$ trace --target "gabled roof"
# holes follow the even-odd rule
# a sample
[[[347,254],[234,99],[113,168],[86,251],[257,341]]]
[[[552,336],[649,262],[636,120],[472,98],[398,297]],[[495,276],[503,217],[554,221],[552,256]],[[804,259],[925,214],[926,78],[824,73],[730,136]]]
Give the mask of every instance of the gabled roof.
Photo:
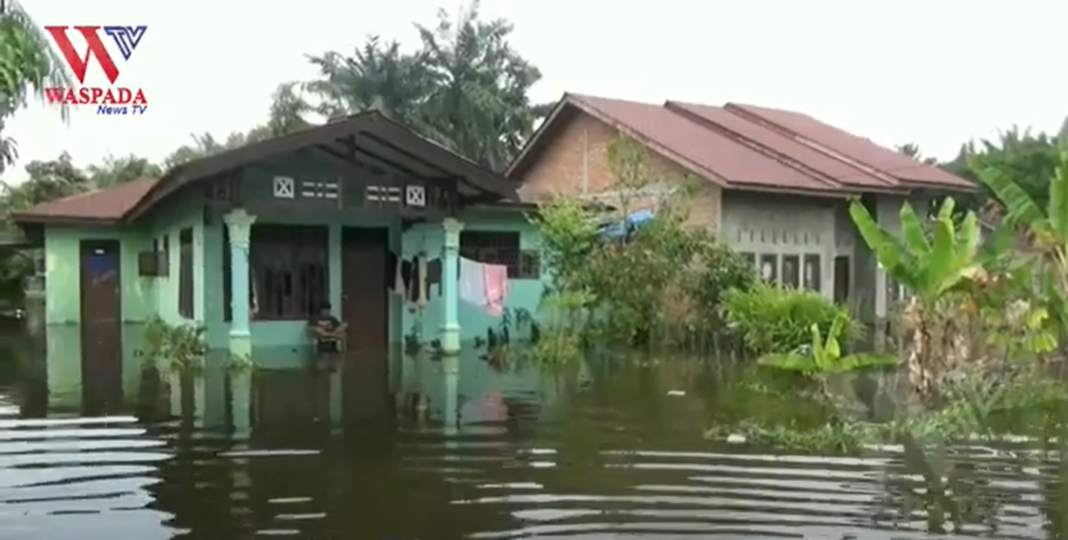
[[[305,129],[298,132],[250,144],[182,164],[173,168],[160,180],[141,180],[46,203],[12,215],[17,223],[73,222],[114,223],[136,219],[168,196],[184,186],[257,162],[305,149],[315,149],[329,159],[345,161],[348,154],[358,155],[350,165],[384,168],[428,179],[461,179],[471,193],[486,194],[495,200],[516,201],[516,184],[375,111],[369,111]]]
[[[869,192],[906,192],[919,188],[970,190],[976,188],[972,183],[934,166],[923,163],[800,113],[729,103],[723,107],[667,101],[662,105],[566,93],[506,172],[508,178],[519,179],[567,122],[578,112],[590,115],[649,147],[652,151],[725,188],[762,191],[796,192],[837,196]]]
[[[158,180],[151,178],[143,178],[103,189],[82,193],[51,201],[14,213],[14,219],[20,223],[60,222],[77,223],[98,222],[102,224],[117,223],[143,198]]]

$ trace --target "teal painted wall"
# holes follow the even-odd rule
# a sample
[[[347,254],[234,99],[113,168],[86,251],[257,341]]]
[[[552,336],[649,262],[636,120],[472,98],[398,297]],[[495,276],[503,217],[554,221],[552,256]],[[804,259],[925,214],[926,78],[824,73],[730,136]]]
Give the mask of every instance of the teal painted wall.
[[[137,351],[142,348],[144,324],[155,314],[172,324],[185,321],[178,312],[179,230],[191,226],[194,231],[194,290],[197,312],[194,320],[199,320],[204,296],[202,251],[196,247],[202,243],[201,212],[190,197],[178,195],[171,203],[149,216],[143,222],[122,227],[97,227],[50,225],[45,228],[44,242],[46,273],[45,308],[47,373],[51,403],[61,406],[75,406],[81,399],[81,347],[80,244],[82,240],[113,239],[120,241],[121,308],[123,351],[123,387],[127,396],[136,395],[140,363]],[[152,241],[165,235],[170,237],[169,277],[142,277],[138,275],[138,253],[152,249]]]
[[[155,315],[171,324],[204,323],[209,348],[216,351],[228,348],[229,323],[223,320],[223,220],[204,223],[199,189],[175,195],[140,222],[121,227],[90,228],[52,225],[45,229],[45,248],[48,279],[46,293],[46,323],[48,327],[49,385],[64,401],[80,394],[80,345],[79,244],[82,239],[115,238],[121,241],[122,317],[124,325],[124,362],[129,381],[127,395],[134,395],[139,362],[136,352],[141,346],[144,323]],[[440,222],[419,224],[402,233],[399,217],[369,216],[356,210],[325,204],[320,209],[303,206],[256,206],[273,198],[271,177],[286,173],[300,180],[335,181],[343,172],[305,153],[244,171],[241,189],[252,214],[259,208],[257,224],[290,224],[323,225],[329,228],[329,297],[337,316],[341,311],[341,240],[343,227],[384,227],[389,230],[391,251],[410,257],[423,250],[432,259],[440,256],[444,232]],[[310,349],[304,321],[253,321],[251,327],[255,362],[262,367],[286,367],[304,362]],[[443,305],[436,286],[430,286],[428,304],[421,310],[412,310],[394,295],[390,295],[390,340],[398,345],[414,326],[425,342],[437,339],[443,316]],[[520,231],[523,250],[538,249],[538,235],[523,213],[512,210],[477,210],[460,215],[466,230]],[[185,227],[193,230],[194,314],[190,320],[178,314],[179,233]],[[506,307],[536,312],[544,286],[544,279],[510,280]],[[153,240],[169,239],[168,277],[139,277],[137,254],[152,249]],[[500,324],[500,319],[492,317],[481,308],[461,303],[459,310],[462,339],[468,342]]]
[[[482,210],[465,212],[460,218],[464,223],[464,231],[520,231],[521,250],[540,250],[540,242],[537,231],[528,221],[525,214],[513,210],[509,211]],[[428,289],[429,302],[422,311],[403,310],[402,335],[408,335],[414,328],[424,341],[436,339],[443,320],[444,306],[439,291],[440,284]],[[440,223],[417,224],[404,233],[402,238],[403,256],[408,259],[422,252],[427,253],[430,259],[440,257],[443,235]],[[526,309],[535,315],[548,277],[544,271],[541,279],[510,279],[505,307],[513,310]],[[488,328],[498,329],[502,318],[492,316],[480,307],[471,305],[461,301],[458,312],[461,326],[461,340],[466,341],[485,336]]]

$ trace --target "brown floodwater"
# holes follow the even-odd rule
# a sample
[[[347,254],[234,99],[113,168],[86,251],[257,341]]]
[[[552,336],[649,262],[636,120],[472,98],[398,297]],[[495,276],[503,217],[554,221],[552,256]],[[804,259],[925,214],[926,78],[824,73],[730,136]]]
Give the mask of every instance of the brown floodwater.
[[[358,403],[383,402],[350,422],[337,417],[339,387],[299,370],[264,372],[253,377],[247,408],[253,425],[233,427],[244,403],[210,373],[171,416],[138,420],[136,403],[110,416],[86,416],[78,409],[48,408],[37,349],[12,334],[0,346],[0,537],[21,540],[127,539],[140,540],[241,538],[411,540],[542,538],[564,539],[801,538],[905,539],[910,538],[1056,538],[1046,521],[1060,482],[1027,444],[958,447],[954,452],[957,493],[932,493],[915,465],[896,447],[872,449],[857,457],[827,456],[763,449],[742,443],[706,441],[703,432],[724,417],[722,369],[710,361],[590,359],[561,373],[549,373],[528,364],[492,365],[474,356],[462,360],[454,376],[432,361],[400,363],[391,389],[343,388],[366,393]]]

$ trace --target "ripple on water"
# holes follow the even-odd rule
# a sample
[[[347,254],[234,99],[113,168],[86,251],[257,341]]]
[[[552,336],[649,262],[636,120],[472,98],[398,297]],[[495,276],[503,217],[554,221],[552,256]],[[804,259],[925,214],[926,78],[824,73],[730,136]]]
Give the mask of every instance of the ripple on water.
[[[9,412],[9,418],[0,418],[0,521],[6,537],[34,540],[58,540],[95,537],[170,538],[173,532],[161,525],[168,517],[166,513],[150,509],[153,498],[148,487],[158,482],[153,464],[170,458],[164,449],[165,441],[150,439],[132,417],[30,419],[10,418],[18,410]]]
[[[151,539],[284,538],[352,538],[414,540],[545,538],[585,540],[712,538],[801,538],[926,539],[932,496],[920,471],[899,446],[875,448],[858,457],[828,457],[758,452],[741,445],[714,446],[701,438],[702,428],[639,417],[624,407],[572,408],[564,420],[511,419],[445,429],[430,422],[405,422],[388,430],[322,430],[312,421],[247,438],[173,423],[139,424],[132,417],[18,419],[16,409],[0,406],[0,537],[27,540],[60,540],[99,537]],[[1050,475],[1056,466],[1020,443],[995,447],[977,443],[955,448],[949,460],[956,472],[961,538],[1044,538],[1041,509]],[[577,429],[567,422],[581,420]]]

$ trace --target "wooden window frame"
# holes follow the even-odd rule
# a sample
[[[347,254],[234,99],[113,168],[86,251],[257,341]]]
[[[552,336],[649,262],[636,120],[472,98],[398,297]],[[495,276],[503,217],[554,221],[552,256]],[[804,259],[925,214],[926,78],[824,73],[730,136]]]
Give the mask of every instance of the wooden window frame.
[[[541,274],[540,259],[540,252],[533,250],[521,250],[521,234],[517,231],[475,230],[473,231],[462,231],[460,237],[460,256],[475,261],[488,264],[502,265],[507,267],[509,279],[540,279]]]
[[[250,277],[250,296],[254,294],[258,310],[255,319],[276,321],[309,320],[329,298],[330,269],[329,260],[329,230],[327,226],[304,225],[256,224],[251,228],[249,261]],[[224,319],[230,321],[232,317],[230,274],[230,250],[228,233],[224,228],[223,255],[223,285]]]
[[[195,318],[194,270],[193,265],[194,254],[193,233],[193,228],[186,228],[179,231],[178,305],[179,315],[187,319]]]

